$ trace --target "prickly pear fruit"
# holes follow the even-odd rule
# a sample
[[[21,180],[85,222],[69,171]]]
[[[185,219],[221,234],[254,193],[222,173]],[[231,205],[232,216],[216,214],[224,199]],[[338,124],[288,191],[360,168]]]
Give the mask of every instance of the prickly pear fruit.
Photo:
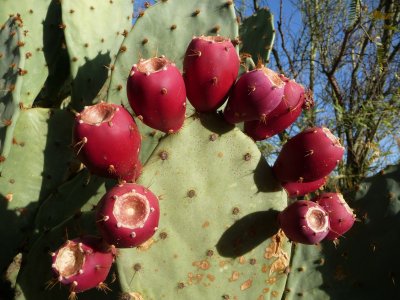
[[[102,238],[91,236],[84,236],[73,240],[69,240],[55,252],[51,253],[52,257],[52,269],[57,278],[60,283],[70,286],[71,293],[71,297],[74,298],[75,294],[96,287],[101,288],[106,287],[104,281],[108,274],[114,259],[116,249],[105,244]]]
[[[100,103],[95,105],[86,107],[82,112],[76,115],[74,127],[74,149],[80,159],[90,172],[96,175],[129,181],[135,180],[137,169],[136,171],[141,143],[141,137],[136,124],[133,118],[125,108],[114,104],[104,103]]]
[[[217,110],[225,101],[231,88],[237,77],[240,64],[240,59],[234,47],[229,38],[218,36],[202,36],[198,37],[194,37],[188,46],[185,55],[183,65],[184,75],[187,97],[190,102],[197,111],[202,112],[211,112]]]
[[[151,238],[158,228],[159,216],[160,216],[158,199],[150,190],[140,185],[132,183],[125,183],[114,187],[105,194],[100,201],[97,207],[96,217],[98,228],[107,243],[111,244],[119,248],[125,248],[138,246]]]
[[[265,67],[261,67],[245,73],[238,79],[231,90],[227,104],[224,110],[224,116],[227,122],[232,124],[246,121],[259,120],[263,122],[267,120],[270,113],[278,106],[282,99],[284,94],[284,89],[285,83],[279,75],[273,71]]]
[[[274,135],[281,132],[290,126],[299,116],[304,108],[309,109],[313,104],[312,96],[310,92],[305,92],[304,87],[294,81],[281,76],[281,77],[285,82],[284,95],[282,100],[279,104],[268,116],[264,122],[256,120],[252,121],[248,121],[244,123],[244,132],[252,138],[257,141],[263,140],[273,136]]]
[[[173,63],[163,56],[139,61],[137,64],[133,65],[127,81],[127,94],[130,105],[138,118],[144,122],[148,126],[166,133],[172,133],[178,131],[182,126],[185,118],[186,104],[186,92],[183,78],[177,67]]]
[[[353,225],[355,221],[356,216],[353,211],[346,202],[343,197],[342,193],[323,193],[317,197],[312,200],[319,204],[328,213],[330,221],[329,233],[326,237],[327,240],[334,240],[340,237],[350,229]]]
[[[290,139],[283,146],[273,167],[273,172],[276,177],[281,183],[292,182],[309,182],[317,180],[326,176],[334,169],[342,158],[344,153],[344,149],[337,138],[332,134],[328,128],[322,127],[314,127],[307,129]]]
[[[286,191],[288,193],[289,197],[296,197],[303,196],[307,194],[315,191],[322,187],[326,183],[327,179],[327,177],[323,177],[323,178],[315,180],[316,181],[306,182],[291,182],[283,183],[282,186]]]
[[[304,200],[298,200],[291,204],[281,212],[278,214],[278,221],[280,226],[286,235],[291,241],[306,244],[316,244],[323,240],[327,235],[329,231],[329,222],[328,213],[320,206],[315,202]]]

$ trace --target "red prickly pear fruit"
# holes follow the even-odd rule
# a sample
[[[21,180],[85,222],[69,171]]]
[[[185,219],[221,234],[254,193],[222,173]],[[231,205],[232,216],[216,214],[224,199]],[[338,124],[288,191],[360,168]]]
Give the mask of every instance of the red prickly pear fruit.
[[[300,115],[303,109],[304,108],[308,109],[312,107],[313,103],[311,92],[305,92],[304,87],[292,80],[286,80],[283,99],[275,109],[269,114],[264,122],[257,120],[244,122],[244,132],[256,141],[261,141],[281,132],[293,124]]]
[[[273,167],[273,172],[278,181],[282,183],[291,182],[309,182],[314,181],[329,175],[343,157],[344,149],[337,138],[332,134],[328,128],[322,127],[314,127],[307,129],[290,139],[283,146]]]
[[[182,126],[185,118],[186,104],[186,93],[184,80],[176,65],[163,56],[161,57],[156,57],[145,60],[141,60],[133,66],[127,81],[127,94],[130,105],[138,118],[145,124],[150,127],[166,133],[172,133],[178,131]]]
[[[317,197],[312,200],[319,204],[328,213],[330,221],[330,226],[328,235],[326,237],[327,240],[334,240],[340,237],[349,230],[353,225],[355,221],[356,217],[353,211],[348,205],[344,199],[341,193],[323,193]]]
[[[52,269],[59,282],[70,287],[71,295],[96,287],[100,288],[104,286],[104,282],[109,272],[113,262],[115,254],[115,249],[105,244],[102,238],[91,236],[84,236],[73,240],[69,240],[55,252],[51,253],[52,257]]]
[[[121,180],[130,181],[134,180],[136,167],[141,144],[141,136],[133,118],[127,110],[121,106],[107,103],[100,103],[95,105],[86,107],[82,112],[76,115],[74,127],[74,149],[79,158],[88,169],[92,173],[100,176],[113,178]]]
[[[189,101],[198,112],[211,112],[215,111],[224,103],[228,96],[229,91],[233,85],[237,78],[240,65],[240,59],[234,47],[229,38],[218,36],[202,36],[198,37],[194,37],[188,46],[184,59],[183,65],[184,75],[187,97]]]
[[[120,248],[136,247],[150,239],[158,228],[159,217],[160,215],[158,199],[150,190],[140,185],[133,183],[125,183],[114,187],[105,194],[100,201],[97,207],[96,216],[98,228],[106,242]]]
[[[278,106],[282,99],[284,94],[284,89],[285,83],[277,73],[267,68],[261,67],[245,73],[237,80],[232,89],[226,106],[224,110],[224,116],[227,122],[233,124],[245,121],[260,120],[264,122],[268,119],[268,115]]]
[[[296,197],[303,196],[307,194],[315,191],[322,187],[326,183],[327,179],[327,177],[323,177],[314,181],[308,182],[291,182],[283,183],[282,185],[290,197]]]
[[[298,200],[291,204],[278,215],[278,221],[280,226],[286,235],[291,241],[306,244],[316,244],[323,240],[327,235],[329,231],[329,220],[327,212],[315,202],[304,200]]]

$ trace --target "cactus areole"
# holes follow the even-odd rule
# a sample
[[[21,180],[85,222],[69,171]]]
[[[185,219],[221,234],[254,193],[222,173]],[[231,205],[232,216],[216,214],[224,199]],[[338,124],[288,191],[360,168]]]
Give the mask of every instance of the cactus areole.
[[[184,59],[183,65],[186,90],[188,99],[195,109],[200,112],[211,112],[216,110],[224,103],[228,96],[228,93],[236,80],[238,74],[240,63],[239,57],[234,47],[229,38],[218,36],[201,36],[199,37],[194,37],[188,46]]]
[[[173,63],[163,56],[159,57],[155,57],[145,60],[141,60],[136,64],[132,68],[127,81],[127,94],[130,105],[137,117],[150,127],[168,133],[172,133],[178,131],[182,126],[185,118],[186,104],[186,91],[183,78],[177,67]]]
[[[97,211],[98,227],[104,238],[108,243],[114,245],[119,248],[133,247],[138,246],[148,240],[154,234],[157,229],[159,218],[159,206],[157,197],[149,190],[137,184],[124,184],[113,187],[100,201]]]
[[[121,106],[105,103],[100,103],[95,105],[86,107],[82,112],[76,115],[74,130],[74,148],[75,152],[91,173],[101,176],[130,181],[134,181],[138,175],[139,168],[138,159],[141,143],[141,137],[136,124],[129,112]]]
[[[52,269],[58,280],[61,284],[69,285],[72,294],[85,291],[94,287],[98,287],[101,288],[108,274],[114,259],[114,253],[113,249],[104,244],[101,238],[90,236],[83,236],[85,237],[69,240],[55,252],[51,254],[52,256]]]
[[[291,204],[279,214],[278,221],[282,229],[290,240],[304,244],[314,244],[318,243],[326,237],[329,231],[329,221],[327,212],[315,202],[304,200],[300,200]]]

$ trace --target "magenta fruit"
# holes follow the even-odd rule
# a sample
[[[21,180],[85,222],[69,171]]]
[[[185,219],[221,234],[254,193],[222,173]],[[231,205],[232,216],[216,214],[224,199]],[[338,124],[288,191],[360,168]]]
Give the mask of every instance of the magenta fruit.
[[[119,248],[136,247],[150,239],[158,228],[159,216],[160,216],[158,199],[150,190],[140,185],[132,183],[125,183],[114,187],[105,194],[100,201],[97,207],[96,217],[99,230],[104,238],[106,242]]]
[[[141,60],[133,66],[127,81],[127,94],[130,105],[137,117],[150,127],[168,133],[172,133],[178,131],[182,126],[185,118],[186,104],[186,93],[184,81],[181,74],[175,65],[166,58],[162,57],[156,57],[145,60]]]
[[[330,226],[328,235],[326,237],[327,240],[334,240],[340,237],[349,230],[353,225],[355,221],[356,217],[352,210],[348,205],[344,199],[341,193],[324,193],[317,197],[312,200],[319,204],[328,213],[330,221]]]
[[[291,241],[306,244],[316,244],[323,240],[327,235],[329,231],[329,221],[327,212],[315,202],[304,200],[298,200],[291,204],[278,215],[278,221],[280,226],[286,235]]]
[[[313,105],[313,100],[310,92],[305,92],[304,87],[294,81],[281,76],[281,77],[285,82],[284,95],[282,100],[279,104],[266,118],[265,122],[257,120],[244,122],[244,132],[256,141],[264,140],[276,134],[281,132],[290,126],[300,115],[303,109],[310,109]]]
[[[245,73],[238,79],[231,90],[227,104],[224,110],[224,116],[227,122],[232,124],[245,121],[260,120],[264,122],[268,119],[268,115],[277,107],[283,98],[285,83],[277,73],[265,67],[261,67]]]
[[[187,97],[189,101],[198,112],[211,112],[216,110],[224,103],[228,96],[229,91],[236,80],[238,74],[240,63],[239,57],[234,47],[229,38],[218,36],[202,36],[198,37],[194,37],[188,46],[184,59],[183,65],[184,75]]]
[[[136,124],[133,118],[126,109],[118,105],[106,103],[100,103],[95,105],[86,107],[82,112],[76,115],[74,130],[74,149],[79,158],[88,169],[92,173],[100,176],[113,178],[128,181],[133,181],[135,177],[141,143],[141,137]]]
[[[83,237],[68,241],[54,253],[51,253],[52,257],[52,269],[59,282],[70,287],[71,295],[73,299],[75,294],[95,287],[102,288],[107,288],[104,282],[109,272],[115,256],[115,249],[105,244],[101,238],[90,236],[83,236]]]
[[[281,183],[292,182],[309,182],[314,181],[329,175],[343,157],[344,149],[337,138],[325,127],[314,127],[307,129],[290,139],[283,146],[273,167],[273,172],[275,176]]]
[[[308,182],[291,182],[283,183],[282,185],[290,197],[296,197],[303,196],[307,194],[315,191],[324,186],[327,180],[327,177],[323,177],[314,181]]]

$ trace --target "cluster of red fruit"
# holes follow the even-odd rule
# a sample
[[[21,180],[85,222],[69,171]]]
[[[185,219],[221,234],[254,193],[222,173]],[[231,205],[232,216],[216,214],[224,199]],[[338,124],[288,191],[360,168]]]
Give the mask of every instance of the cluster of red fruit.
[[[303,108],[309,108],[313,104],[309,93],[299,84],[262,66],[254,70],[246,72],[237,79],[241,60],[228,37],[194,37],[186,50],[183,65],[183,76],[172,62],[163,56],[140,61],[133,66],[127,81],[127,96],[131,107],[136,116],[148,126],[166,133],[175,133],[184,125],[187,97],[195,110],[202,113],[215,112],[228,99],[224,112],[224,119],[230,123],[244,122],[245,132],[256,140],[262,140],[283,131],[297,119]],[[136,247],[150,238],[157,229],[160,213],[157,197],[148,189],[135,183],[143,168],[139,160],[141,136],[135,121],[125,108],[116,104],[100,103],[89,107],[77,114],[74,130],[74,148],[79,158],[92,174],[118,179],[120,183],[107,192],[97,206],[96,219],[102,238],[84,237],[69,241],[53,254],[53,270],[60,282],[71,286],[72,294],[97,286],[102,286],[115,256],[115,248]],[[312,128],[301,133],[287,142],[284,146],[273,168],[275,176],[291,194],[301,195],[316,189],[325,182],[325,178],[336,166],[343,154],[343,148],[335,137],[325,128]],[[334,234],[344,232],[328,225],[327,212],[310,201],[297,201],[279,215],[280,224],[291,240],[307,243],[318,242],[322,232],[326,233],[331,229]],[[340,197],[336,202],[347,208]],[[331,215],[331,208],[339,206],[331,203],[328,207]],[[317,202],[323,206],[324,198]],[[312,235],[308,234],[311,227]]]

